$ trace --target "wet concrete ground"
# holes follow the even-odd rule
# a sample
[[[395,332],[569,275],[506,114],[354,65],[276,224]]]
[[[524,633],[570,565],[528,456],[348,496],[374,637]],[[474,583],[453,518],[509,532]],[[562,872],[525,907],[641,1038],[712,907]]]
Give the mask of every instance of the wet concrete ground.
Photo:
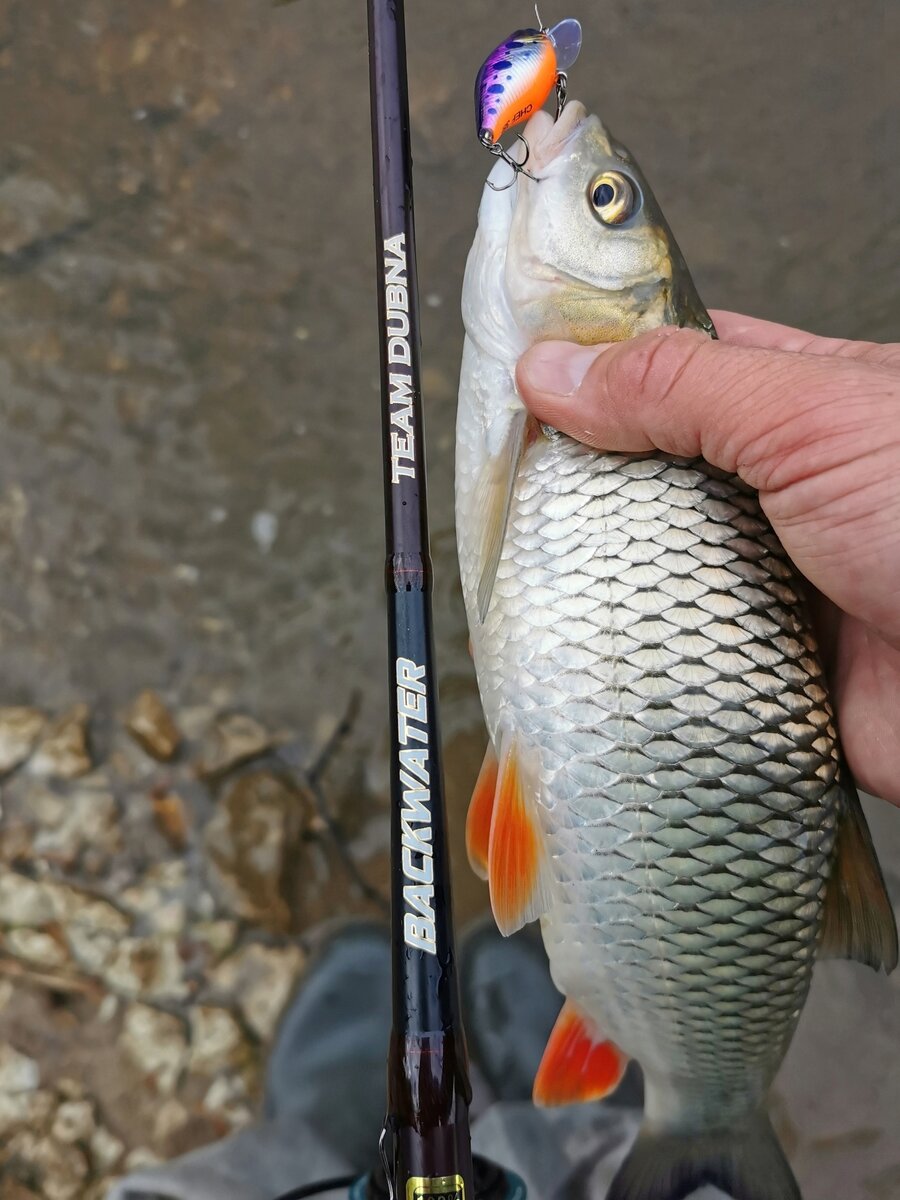
[[[296,826],[309,771],[331,745],[320,788],[357,872],[381,887],[387,826],[381,502],[365,33],[361,1],[306,0],[275,10],[261,0],[0,1],[0,704],[30,704],[57,717],[79,701],[89,704],[90,787],[51,777],[51,793],[113,795],[113,805],[75,800],[121,840],[101,854],[44,864],[39,815],[68,815],[34,800],[30,767],[3,790],[5,870],[110,893],[110,887],[159,885],[152,872],[199,873],[197,911],[187,901],[176,942],[199,921],[238,921],[227,956],[260,924],[233,889],[215,890],[214,846],[228,820],[230,780],[206,783],[195,774],[216,719],[234,710],[252,716],[279,739],[272,769],[292,799],[266,791],[259,802],[290,847],[318,839],[322,857],[286,881],[282,928],[262,931],[276,949],[324,915],[372,907],[351,885],[328,828]],[[770,0],[632,0],[585,10],[586,50],[572,77],[572,92],[597,109],[643,162],[709,306],[729,306],[833,334],[896,339],[900,258],[896,6],[885,0],[790,6]],[[456,572],[452,520],[452,430],[461,333],[457,295],[487,160],[473,138],[471,79],[486,50],[531,16],[523,3],[408,6],[437,629],[449,798],[456,834],[484,744]],[[73,1003],[40,980],[5,936],[3,957],[15,982],[5,1025],[28,1043],[15,1048],[40,1065],[42,1091],[85,1063],[67,1056],[102,1009],[109,980]],[[172,768],[139,759],[121,721],[143,688],[161,691],[186,735]],[[179,1086],[169,1128],[150,1138],[122,1111],[101,1113],[126,1151],[169,1153],[217,1133]],[[187,1016],[217,955],[185,997],[159,1001],[145,982],[127,985],[95,1045],[110,1075],[123,1070],[112,1046],[134,1002]],[[873,982],[834,1039],[852,1061],[851,1027],[865,1027],[897,994]],[[172,791],[183,801],[191,831],[180,849],[160,830],[159,806]],[[841,1200],[900,1195],[896,1162],[887,1188],[848,1180]],[[457,894],[461,916],[473,914],[485,899],[462,863]],[[59,967],[84,984],[84,970],[62,933]],[[38,1167],[14,1186],[40,1190]],[[332,746],[332,734],[349,711],[348,731]],[[128,936],[157,936],[151,921]]]

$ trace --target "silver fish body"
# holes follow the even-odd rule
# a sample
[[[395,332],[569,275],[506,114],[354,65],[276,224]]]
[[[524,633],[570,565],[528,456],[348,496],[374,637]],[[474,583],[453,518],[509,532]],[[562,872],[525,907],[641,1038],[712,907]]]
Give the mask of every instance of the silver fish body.
[[[526,444],[519,459],[488,607],[481,604],[483,473],[519,408],[513,375],[518,354],[543,332],[590,341],[590,284],[597,288],[600,336],[607,336],[617,302],[625,313],[621,336],[683,317],[699,307],[674,242],[668,244],[669,279],[653,294],[656,247],[668,239],[642,178],[650,251],[634,251],[634,232],[614,261],[637,264],[641,286],[616,296],[602,261],[595,280],[575,279],[569,295],[557,296],[576,268],[555,263],[564,235],[562,218],[541,216],[535,205],[579,204],[595,158],[630,162],[583,108],[551,129],[544,113],[528,130],[540,183],[519,181],[520,197],[485,195],[462,298],[466,331],[457,431],[457,527],[462,581],[485,720],[495,750],[512,738],[528,758],[532,797],[548,856],[550,879],[541,924],[554,980],[561,991],[645,1071],[647,1129],[666,1136],[697,1136],[753,1122],[792,1036],[809,987],[840,825],[856,798],[842,765],[825,680],[799,582],[751,488],[701,460],[601,453],[550,431]],[[742,1166],[696,1174],[751,1197],[752,1160],[779,1157],[763,1135]],[[783,1157],[758,1177],[774,1199],[799,1195]],[[669,1196],[646,1186],[648,1167],[639,1166],[615,1197]],[[588,262],[589,225],[568,261]]]
[[[813,637],[793,572],[748,487],[701,462],[597,454],[561,436],[528,451],[522,464],[490,610],[473,643],[486,720],[494,745],[512,728],[527,746],[539,747],[541,819],[552,861],[555,900],[541,922],[556,986],[598,1021],[605,1034],[645,1068],[649,1108],[668,1126],[700,1128],[756,1109],[784,1054],[808,989],[842,795],[835,730]]]

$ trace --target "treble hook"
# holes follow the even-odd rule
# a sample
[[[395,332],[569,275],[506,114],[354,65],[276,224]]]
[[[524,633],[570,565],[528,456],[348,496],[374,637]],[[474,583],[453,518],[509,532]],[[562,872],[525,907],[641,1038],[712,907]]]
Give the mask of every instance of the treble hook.
[[[514,185],[519,174],[523,174],[537,183],[539,180],[525,168],[530,156],[530,149],[526,138],[519,132],[516,136],[516,141],[521,141],[525,148],[524,158],[520,162],[513,159],[509,151],[503,148],[499,142],[493,143],[481,140],[492,155],[498,157],[512,169],[514,175],[506,185],[499,186],[487,179],[488,186],[493,190],[498,192],[507,190]]]
[[[556,98],[557,108],[555,120],[558,121],[566,104],[568,79],[567,74],[563,71],[559,71],[557,75],[556,84]]]

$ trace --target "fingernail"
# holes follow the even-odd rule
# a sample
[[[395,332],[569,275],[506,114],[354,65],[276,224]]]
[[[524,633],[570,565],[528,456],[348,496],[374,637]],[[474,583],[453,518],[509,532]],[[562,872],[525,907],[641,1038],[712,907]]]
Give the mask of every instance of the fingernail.
[[[569,396],[577,390],[591,365],[605,349],[606,345],[584,346],[563,342],[540,343],[528,351],[522,359],[520,376],[525,384],[535,391],[563,396]]]

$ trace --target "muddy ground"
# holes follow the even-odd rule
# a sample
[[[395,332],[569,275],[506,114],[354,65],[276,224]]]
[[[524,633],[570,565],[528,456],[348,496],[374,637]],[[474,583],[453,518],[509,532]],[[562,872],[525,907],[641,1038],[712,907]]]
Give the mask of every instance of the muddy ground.
[[[0,0],[0,704],[27,710],[0,714],[2,797],[0,1029],[10,1043],[0,1058],[0,1198],[100,1196],[123,1164],[180,1152],[248,1120],[277,1003],[303,965],[302,934],[325,915],[378,910],[385,883],[387,822],[381,494],[365,33],[362,0],[306,0],[278,9],[261,0]],[[572,76],[572,93],[598,109],[643,162],[709,306],[729,306],[837,335],[897,338],[900,253],[896,6],[885,0],[784,5],[783,0],[626,0],[583,8],[587,49]],[[481,56],[509,30],[530,20],[526,4],[409,4],[409,29],[437,625],[449,798],[456,835],[484,744],[454,560],[451,490],[454,390],[461,343],[458,291],[487,159],[474,141],[470,86]],[[897,990],[839,963],[824,970],[815,1012],[841,996],[826,1038],[808,1022],[785,1070],[780,1093],[802,1178],[841,1178],[841,1200],[887,1200],[900,1196],[900,1158],[886,1131],[900,1099],[886,1072],[898,1035]],[[896,813],[877,814],[897,895],[900,842]],[[462,865],[456,894],[461,919],[481,910],[485,896]],[[264,843],[263,870],[247,848]],[[162,697],[174,727],[147,696]]]

